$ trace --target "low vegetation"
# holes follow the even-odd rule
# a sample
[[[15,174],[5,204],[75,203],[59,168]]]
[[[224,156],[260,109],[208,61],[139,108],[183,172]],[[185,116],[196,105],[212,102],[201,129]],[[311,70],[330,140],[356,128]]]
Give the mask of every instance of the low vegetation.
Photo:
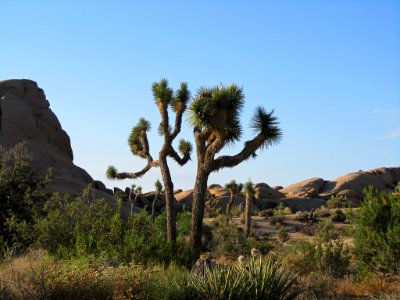
[[[169,241],[167,235],[167,213],[152,216],[145,210],[123,218],[113,204],[92,194],[90,186],[77,196],[43,193],[41,188],[51,177],[39,178],[29,167],[29,156],[24,144],[10,150],[2,149],[0,175],[1,201],[1,230],[0,299],[327,299],[347,299],[357,297],[363,299],[397,299],[400,295],[400,192],[390,193],[378,191],[372,187],[366,189],[364,199],[359,208],[320,208],[314,212],[280,213],[287,208],[278,208],[262,211],[256,216],[250,218],[250,233],[246,234],[247,225],[234,216],[239,207],[233,205],[228,213],[212,205],[209,211],[216,215],[203,224],[201,246],[202,258],[198,261],[201,267],[190,269],[190,237],[192,214],[184,210],[177,214],[177,236],[175,242]],[[264,231],[263,226],[269,226],[270,232]],[[302,234],[308,229],[309,235]]]

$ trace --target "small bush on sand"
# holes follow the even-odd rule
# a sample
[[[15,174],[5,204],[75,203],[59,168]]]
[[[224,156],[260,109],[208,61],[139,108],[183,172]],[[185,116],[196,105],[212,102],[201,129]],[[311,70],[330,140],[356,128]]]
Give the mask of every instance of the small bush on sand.
[[[341,240],[334,240],[325,243],[299,242],[284,247],[280,257],[284,263],[288,266],[288,268],[298,273],[305,274],[309,274],[313,272],[323,272],[335,277],[341,277],[350,272],[350,258],[351,258],[349,249],[345,246]]]
[[[244,244],[243,234],[234,222],[228,218],[222,217],[218,219],[218,225],[212,231],[212,236],[211,247],[213,252],[217,255],[223,255],[231,257],[237,257],[240,253]]]
[[[283,216],[274,216],[270,218],[269,217],[269,221],[272,226],[280,226],[284,223],[285,217]]]
[[[278,240],[282,242],[287,242],[285,241],[289,240],[289,230],[286,228],[281,228],[278,233]]]
[[[346,216],[344,212],[340,209],[336,209],[331,216],[331,220],[335,222],[344,222],[346,220]]]
[[[345,208],[349,206],[349,203],[346,197],[338,195],[339,196],[331,196],[331,197],[327,202],[326,204],[328,208]]]
[[[322,206],[316,210],[316,216],[320,218],[323,218],[330,217],[331,214],[330,209],[325,206]]]
[[[292,214],[292,210],[288,207],[282,206],[284,205],[281,205],[277,206],[274,210],[274,215],[279,216],[290,215]]]

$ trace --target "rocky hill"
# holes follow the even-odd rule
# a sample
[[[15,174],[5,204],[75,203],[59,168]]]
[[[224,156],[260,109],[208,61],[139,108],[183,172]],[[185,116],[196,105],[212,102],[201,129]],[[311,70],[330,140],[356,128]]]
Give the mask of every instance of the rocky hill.
[[[18,143],[25,142],[32,155],[32,166],[37,173],[45,174],[50,166],[54,171],[54,179],[46,188],[50,191],[56,191],[64,193],[80,194],[81,190],[90,183],[93,183],[95,193],[100,196],[108,198],[112,197],[109,192],[101,182],[95,181],[85,170],[73,164],[73,153],[68,135],[63,129],[57,117],[50,108],[50,104],[45,95],[43,90],[39,88],[36,82],[29,80],[8,80],[4,81],[0,81],[0,145],[7,147],[11,147]]]

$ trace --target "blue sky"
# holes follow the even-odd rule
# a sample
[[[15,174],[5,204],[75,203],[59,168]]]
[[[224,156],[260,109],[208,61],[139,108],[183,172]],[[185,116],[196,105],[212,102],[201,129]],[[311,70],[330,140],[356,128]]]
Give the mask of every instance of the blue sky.
[[[193,95],[199,87],[236,82],[244,88],[246,103],[242,118],[244,132],[242,141],[222,153],[239,152],[244,141],[253,135],[247,127],[254,108],[261,104],[267,109],[275,109],[284,134],[281,144],[260,152],[256,159],[212,175],[209,182],[223,184],[232,179],[244,182],[249,178],[254,182],[265,182],[271,185],[286,185],[315,176],[333,179],[348,172],[400,165],[400,1],[218,1],[32,1],[2,0],[0,4],[0,79],[25,78],[34,80],[44,89],[53,110],[70,136],[76,164],[87,170],[94,178],[104,181],[108,187],[124,187],[134,183],[151,190],[156,179],[162,177],[156,168],[139,180],[114,182],[104,179],[107,165],[114,165],[121,171],[137,171],[145,165],[145,161],[132,156],[127,145],[127,139],[133,125],[143,116],[153,123],[153,129],[149,136],[153,156],[157,156],[161,141],[156,131],[160,118],[151,96],[151,83],[167,77],[172,87],[177,88],[181,81],[187,81]],[[189,189],[194,185],[196,163],[195,159],[183,167],[170,163],[176,188]],[[185,122],[181,137],[193,140],[190,126]]]

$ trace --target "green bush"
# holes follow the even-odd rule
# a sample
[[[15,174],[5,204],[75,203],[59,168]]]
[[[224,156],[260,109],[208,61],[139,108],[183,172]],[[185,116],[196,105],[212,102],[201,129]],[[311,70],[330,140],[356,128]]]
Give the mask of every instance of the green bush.
[[[345,246],[341,240],[329,240],[331,241],[320,243],[322,242],[310,242],[302,241],[284,247],[280,257],[288,268],[296,272],[304,274],[309,274],[313,272],[317,272],[327,273],[335,277],[341,277],[350,272],[350,250]]]
[[[155,224],[151,223],[151,216],[143,210],[141,213],[131,215],[128,219],[122,219],[120,215],[107,200],[94,198],[90,193],[90,186],[80,196],[76,197],[65,195],[54,194],[44,207],[44,215],[36,218],[34,228],[36,235],[36,245],[45,249],[51,253],[63,258],[92,256],[115,262],[132,262],[144,264],[153,263],[169,263],[173,261],[186,265],[189,251],[187,243],[182,234],[189,232],[188,215],[179,215],[178,220],[184,221],[178,225],[180,236],[175,244],[167,241],[166,234],[166,221],[165,214],[155,219]]]
[[[32,222],[35,209],[45,201],[47,196],[42,189],[49,180],[51,176],[51,172],[45,177],[40,177],[34,173],[30,165],[31,160],[31,156],[27,148],[26,144],[20,143],[9,149],[0,147],[0,244],[2,244],[2,248],[24,247],[29,245],[32,240],[29,230]]]
[[[349,203],[346,197],[344,196],[336,195],[338,196],[331,196],[331,197],[326,203],[328,208],[345,208],[349,206]]]
[[[395,273],[400,271],[400,193],[390,193],[380,192],[371,186],[364,190],[364,198],[355,219],[356,227],[354,238],[355,252],[357,258],[360,263],[366,270],[370,269],[381,272],[388,273]]]
[[[315,240],[319,243],[323,243],[328,242],[339,237],[339,235],[338,231],[332,221],[332,220],[328,219],[324,220],[317,225],[315,229]]]
[[[291,211],[290,207],[286,207],[281,204],[280,205],[276,207],[273,211],[274,211],[274,215],[277,216],[281,216],[288,215],[292,214],[292,209]]]
[[[278,240],[282,242],[286,242],[289,238],[289,230],[286,228],[281,228],[278,233]]]
[[[337,222],[344,222],[346,220],[346,216],[344,212],[342,210],[338,209],[336,209],[333,213],[331,217],[332,221]]]
[[[243,264],[223,266],[216,266],[213,268],[205,267],[204,276],[200,275],[193,275],[191,281],[191,285],[195,288],[202,299],[233,299],[296,299],[301,292],[296,283],[296,277],[291,273],[286,271],[279,262],[270,258],[264,259],[261,257],[257,259],[252,258],[249,263]]]
[[[212,239],[211,243],[212,251],[217,255],[224,255],[230,257],[237,257],[241,252],[243,250],[244,240],[243,234],[235,223],[231,219],[223,217],[221,217],[217,220],[215,228],[212,231]]]
[[[324,206],[322,206],[316,210],[316,216],[320,218],[325,218],[331,216],[331,214],[330,209]]]

